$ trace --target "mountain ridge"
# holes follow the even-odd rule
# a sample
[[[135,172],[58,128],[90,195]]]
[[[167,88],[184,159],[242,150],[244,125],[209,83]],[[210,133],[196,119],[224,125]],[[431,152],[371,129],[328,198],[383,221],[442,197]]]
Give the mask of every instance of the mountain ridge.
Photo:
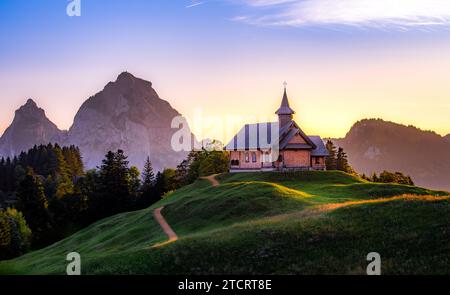
[[[130,164],[142,168],[145,159],[150,156],[156,170],[174,167],[186,157],[187,152],[174,152],[171,147],[171,136],[177,131],[171,128],[171,119],[181,114],[158,95],[151,82],[137,77],[127,72],[123,72],[113,81],[107,83],[104,88],[82,103],[69,130],[61,130],[47,118],[44,110],[39,107],[33,99],[28,99],[26,103],[17,110],[13,121],[0,138],[0,156],[11,157],[38,144],[57,143],[61,145],[78,145],[82,152],[86,168],[90,169],[99,166],[106,152],[110,150],[123,149],[129,157]],[[440,189],[450,189],[450,165],[450,134],[442,137],[433,131],[425,131],[411,125],[408,126],[380,119],[365,119],[357,122],[351,127],[344,138],[332,139],[336,144],[343,147],[348,154],[350,162],[357,172],[369,174],[385,170],[398,171],[411,175],[414,181],[419,185]]]
[[[344,138],[336,139],[332,139],[336,144],[344,148],[348,155],[350,164],[360,173],[371,174],[374,172],[378,173],[384,170],[402,172],[411,176],[416,184],[438,189],[450,189],[450,141],[448,141],[433,131],[425,131],[411,125],[407,126],[400,124],[379,119],[364,119],[355,123]]]
[[[30,99],[16,111],[16,115],[13,121],[0,138],[0,156],[11,157],[27,150],[37,144],[57,143],[61,145],[75,145],[79,147],[82,153],[85,166],[88,170],[99,166],[107,151],[121,149],[128,155],[130,164],[142,168],[147,157],[151,158],[155,171],[170,167],[176,167],[186,156],[188,152],[174,152],[171,147],[171,139],[176,129],[171,128],[172,118],[182,115],[171,106],[169,102],[162,100],[152,86],[151,82],[134,76],[130,73],[124,72],[119,74],[116,80],[107,83],[103,89],[83,102],[76,114],[72,126],[67,130],[61,130],[45,116],[45,111],[37,106],[34,100]]]

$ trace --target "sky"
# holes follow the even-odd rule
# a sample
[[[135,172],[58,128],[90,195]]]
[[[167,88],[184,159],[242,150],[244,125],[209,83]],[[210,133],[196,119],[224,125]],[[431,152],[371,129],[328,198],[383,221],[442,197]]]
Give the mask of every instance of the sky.
[[[128,71],[138,77],[151,81],[157,93],[188,119],[198,138],[209,137],[227,141],[239,124],[275,120],[274,113],[280,104],[285,80],[292,109],[296,111],[295,119],[307,134],[325,137],[343,137],[356,121],[365,118],[379,118],[434,131],[442,135],[450,133],[450,0],[258,0],[81,0],[81,16],[68,17],[66,7],[74,1],[60,0],[0,0],[0,135],[12,121],[15,110],[32,97],[46,112],[47,116],[62,129],[69,128],[78,109],[85,100],[99,91],[123,71]]]

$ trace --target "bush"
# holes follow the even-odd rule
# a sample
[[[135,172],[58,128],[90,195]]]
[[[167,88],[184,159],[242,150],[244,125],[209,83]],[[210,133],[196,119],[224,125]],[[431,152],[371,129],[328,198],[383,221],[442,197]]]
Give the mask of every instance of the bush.
[[[0,259],[10,259],[19,256],[23,254],[29,249],[31,240],[31,230],[27,225],[22,213],[14,209],[9,208],[6,210],[0,210]]]
[[[183,161],[177,168],[174,179],[173,179],[176,183],[175,187],[177,188],[194,182],[199,176],[205,176],[227,172],[228,172],[229,168],[229,155],[227,152],[211,150],[211,151],[204,149],[200,151],[194,151],[190,152],[186,160]]]
[[[379,176],[375,173],[371,176],[373,177],[368,177],[363,174],[361,177],[364,179],[374,182],[381,183],[395,183],[407,185],[414,185],[414,183],[410,176],[405,175],[401,172],[397,172],[393,173],[385,170],[385,171],[381,172]]]

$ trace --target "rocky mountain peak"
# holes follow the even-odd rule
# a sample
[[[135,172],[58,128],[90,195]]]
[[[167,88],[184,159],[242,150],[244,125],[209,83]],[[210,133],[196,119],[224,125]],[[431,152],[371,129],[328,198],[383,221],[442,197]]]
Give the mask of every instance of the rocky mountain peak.
[[[0,156],[11,157],[29,149],[35,145],[53,143],[57,142],[61,145],[67,145],[72,144],[78,146],[81,150],[85,167],[89,169],[99,166],[106,153],[110,151],[124,150],[129,157],[130,165],[134,165],[141,169],[149,155],[155,170],[159,170],[170,167],[176,167],[187,155],[186,151],[179,152],[174,150],[171,145],[171,138],[177,130],[170,127],[173,118],[180,115],[166,100],[161,99],[152,86],[151,82],[138,78],[127,72],[120,73],[116,80],[107,84],[102,90],[85,101],[76,114],[74,122],[69,131],[62,131],[46,117],[45,112],[31,99],[16,111],[16,117],[0,139]]]
[[[37,106],[36,102],[33,99],[29,98],[26,103],[19,108],[16,112],[15,114],[17,119],[25,118],[25,119],[29,118],[40,119],[45,119],[45,111]]]
[[[152,87],[152,83],[148,81],[139,78],[130,73],[125,71],[125,72],[120,73],[115,81],[113,82],[108,83],[105,89],[111,88],[115,91],[125,92],[127,91],[139,89],[148,88],[147,89]]]
[[[126,71],[123,72],[118,75],[116,82],[129,82],[135,80],[133,79],[138,79],[135,76],[130,73]]]
[[[38,108],[36,102],[31,98],[29,98],[24,106],[25,107],[27,107]]]
[[[86,168],[92,168],[99,165],[107,151],[121,149],[129,155],[130,164],[142,168],[146,158],[150,156],[153,165],[156,170],[168,167],[175,167],[187,154],[183,152],[174,152],[171,147],[171,138],[176,130],[171,128],[171,121],[180,114],[166,101],[160,98],[150,82],[136,77],[128,72],[124,72],[117,76],[116,81],[108,83],[103,90],[90,98],[83,104],[75,116],[74,123],[70,129],[68,136],[71,143],[81,148]]]
[[[51,142],[59,142],[64,135],[64,132],[58,129],[58,127],[47,118],[43,109],[39,108],[33,99],[28,99],[26,103],[17,110],[16,110],[14,119],[10,126],[6,129],[0,140],[0,156],[11,157],[27,150],[37,144],[47,144]]]

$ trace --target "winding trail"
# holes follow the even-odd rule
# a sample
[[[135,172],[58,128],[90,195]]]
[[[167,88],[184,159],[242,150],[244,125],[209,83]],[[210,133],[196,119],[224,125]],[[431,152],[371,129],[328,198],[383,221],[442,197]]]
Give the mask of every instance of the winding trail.
[[[256,224],[262,222],[267,222],[267,220],[275,221],[279,221],[292,218],[302,218],[317,217],[334,210],[344,207],[367,204],[382,203],[400,200],[411,201],[433,201],[450,200],[450,196],[445,196],[415,195],[405,194],[403,195],[374,199],[349,201],[340,203],[332,203],[315,206],[298,211],[272,216],[261,218],[256,220],[248,221]],[[162,215],[161,212],[164,208],[164,206],[154,210],[153,213],[155,219],[159,224],[169,239],[167,241],[153,245],[152,248],[160,247],[176,241],[178,240],[178,236],[173,230]],[[215,177],[219,174],[216,174],[205,177],[201,177],[201,178],[209,181],[214,188],[220,185],[219,181]]]
[[[174,230],[173,230],[162,215],[161,212],[164,208],[164,206],[159,208],[158,208],[153,211],[153,216],[169,239],[167,241],[153,245],[152,248],[157,248],[174,242],[178,240],[178,237]],[[220,184],[215,177],[219,174],[214,174],[209,176],[203,177],[202,178],[210,181],[212,186],[216,187],[220,185]]]
[[[158,243],[153,245],[152,248],[157,248],[168,244],[174,242],[178,240],[178,236],[170,226],[160,212],[164,209],[164,205],[163,207],[158,208],[153,211],[153,215],[155,219],[159,224],[164,232],[168,237],[169,238],[166,242]],[[205,179],[210,181],[212,186],[215,187],[219,186],[220,184],[215,177],[219,174],[215,174],[206,177],[202,177],[202,179]]]
[[[215,177],[219,174],[214,174],[206,177],[202,177],[201,179],[205,179],[211,182],[212,186],[215,187],[219,186],[220,184],[216,178]]]
[[[176,241],[178,240],[178,236],[177,235],[170,226],[160,212],[164,209],[164,205],[163,207],[158,208],[153,211],[153,215],[155,219],[160,225],[163,230],[168,237],[169,238],[167,241],[153,245],[152,248],[156,248]]]

